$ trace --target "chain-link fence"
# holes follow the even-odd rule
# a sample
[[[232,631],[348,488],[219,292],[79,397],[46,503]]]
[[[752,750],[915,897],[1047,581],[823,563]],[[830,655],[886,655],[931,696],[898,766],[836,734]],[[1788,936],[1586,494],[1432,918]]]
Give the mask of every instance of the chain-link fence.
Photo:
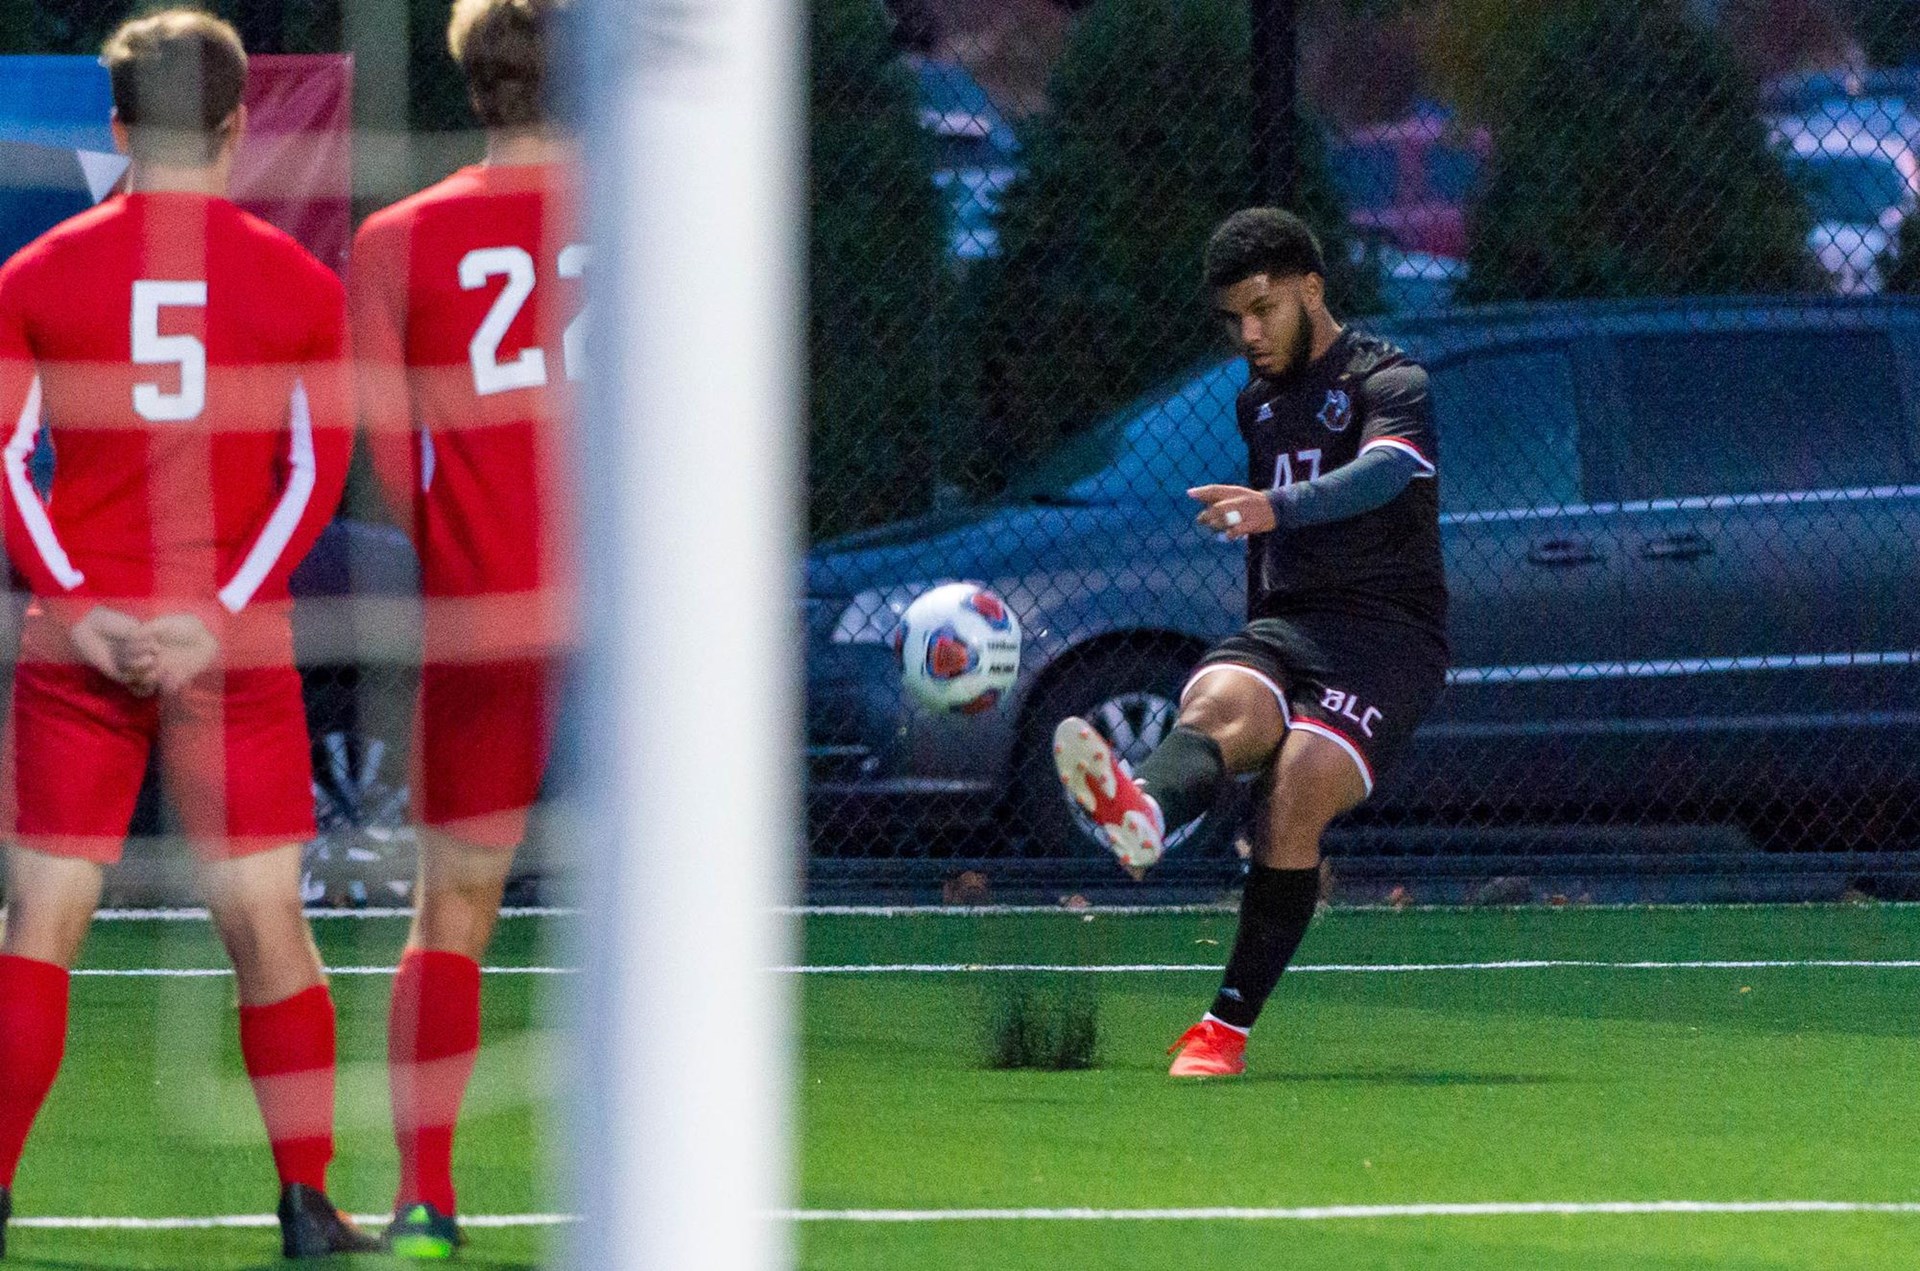
[[[1452,600],[1450,685],[1399,769],[1332,834],[1333,868],[1353,896],[1905,894],[1920,838],[1920,306],[1920,4],[1579,0],[1287,4],[1299,53],[1290,200],[1324,237],[1335,313],[1404,346],[1429,368],[1439,433],[1442,527]],[[1231,401],[1247,375],[1210,323],[1198,262],[1209,229],[1231,209],[1267,199],[1256,173],[1256,114],[1248,5],[1234,0],[1102,0],[1074,6],[823,0],[813,12],[811,544],[806,597],[811,875],[818,889],[1077,887],[1121,877],[1057,785],[1047,740],[1060,716],[1089,717],[1136,763],[1173,724],[1178,689],[1198,655],[1244,618],[1243,553],[1194,529],[1187,487],[1249,476]],[[1005,598],[1026,631],[1019,683],[991,712],[931,712],[905,695],[891,637],[907,602],[941,579],[977,579]],[[1157,878],[1206,888],[1232,876],[1239,809],[1223,804],[1172,853]]]

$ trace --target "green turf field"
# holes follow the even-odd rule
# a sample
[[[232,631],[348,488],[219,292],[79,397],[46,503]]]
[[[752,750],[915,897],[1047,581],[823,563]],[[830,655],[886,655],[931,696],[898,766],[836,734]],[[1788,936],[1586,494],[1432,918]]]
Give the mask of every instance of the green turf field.
[[[1288,975],[1250,1049],[1249,1078],[1180,1085],[1165,1078],[1163,1048],[1207,1005],[1216,977],[1205,972],[1100,976],[1103,1067],[1086,1073],[998,1073],[978,1069],[977,1020],[991,1008],[998,975],[812,976],[805,995],[802,1204],[811,1209],[1324,1207],[1527,1201],[1901,1201],[1920,1197],[1920,970],[1879,968],[1679,969],[1548,968]],[[1432,1216],[1334,1220],[809,1222],[801,1236],[808,1268],[1185,1268],[1210,1265],[1357,1268],[1910,1267],[1920,1263],[1920,1214]],[[1423,963],[1509,960],[1902,959],[1920,954],[1920,910],[1778,908],[1674,911],[1334,912],[1322,918],[1301,952],[1305,963]],[[841,919],[808,930],[809,962],[1178,963],[1222,961],[1232,925],[1225,916]]]
[[[82,977],[75,979],[66,1065],[28,1145],[15,1189],[16,1220],[9,1239],[8,1268],[159,1268],[213,1271],[282,1265],[276,1228],[204,1231],[87,1231],[35,1229],[22,1223],[45,1217],[167,1218],[271,1214],[277,1194],[263,1132],[239,1058],[231,981],[225,978]],[[485,981],[486,1042],[457,1151],[463,1206],[475,1214],[538,1214],[555,1209],[541,1153],[554,1064],[554,1035],[538,1009],[551,978],[501,975]],[[396,1168],[386,1105],[384,1016],[390,977],[337,974],[332,981],[340,1022],[339,1148],[330,1189],[337,1203],[368,1215],[390,1208]],[[84,966],[99,969],[219,967],[225,963],[204,922],[100,922],[89,940]],[[328,965],[390,965],[406,932],[403,921],[331,920],[314,924]],[[464,1262],[482,1268],[536,1268],[550,1232],[539,1227],[478,1231]],[[503,924],[489,963],[530,965],[547,959],[541,924],[518,918]],[[341,1259],[329,1266],[398,1266],[385,1258]]]
[[[1248,1079],[1170,1083],[1161,1049],[1205,1007],[1216,977],[1208,971],[1144,971],[1076,978],[1100,999],[1100,1067],[1075,1074],[983,1070],[983,1026],[1009,982],[1059,983],[1064,974],[961,971],[807,975],[800,979],[798,1257],[805,1268],[1184,1268],[1216,1262],[1343,1268],[1910,1267],[1920,1262],[1920,1212],[1512,1214],[1330,1217],[1325,1208],[1544,1202],[1906,1202],[1920,1198],[1920,967],[1638,968],[1615,965],[1291,973],[1251,1047]],[[273,1201],[269,1162],[233,1041],[229,981],[146,977],[77,980],[68,1066],[36,1133],[16,1189],[20,1219],[264,1215]],[[1895,961],[1920,956],[1920,908],[1331,912],[1317,924],[1300,956],[1303,966],[1498,962]],[[1218,964],[1232,929],[1225,914],[813,917],[800,955],[807,965]],[[498,975],[487,980],[488,1035],[458,1161],[467,1213],[511,1217],[562,1209],[541,1153],[553,1141],[554,1039],[540,1009],[552,978]],[[336,1198],[359,1213],[384,1209],[393,1180],[383,1067],[384,976],[336,976],[344,1063]],[[32,1268],[248,1268],[278,1265],[274,1231],[49,1230],[15,1226],[9,1265]],[[220,959],[201,923],[103,923],[87,953],[93,968],[213,967]],[[402,933],[396,921],[319,923],[330,965],[385,965]],[[476,1230],[468,1266],[538,1266],[551,1228]],[[550,926],[525,918],[506,923],[491,964],[551,965]],[[1287,1212],[1291,1217],[1131,1220],[1109,1211],[1226,1208]],[[954,1220],[950,1210],[1070,1209],[1095,1217]],[[848,1211],[900,1210],[913,1222],[849,1222]]]

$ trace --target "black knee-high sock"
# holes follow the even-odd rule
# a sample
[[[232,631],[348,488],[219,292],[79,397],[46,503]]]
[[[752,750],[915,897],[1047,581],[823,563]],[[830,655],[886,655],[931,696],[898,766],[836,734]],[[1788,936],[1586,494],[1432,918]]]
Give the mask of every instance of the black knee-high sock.
[[[1143,762],[1136,776],[1160,807],[1169,832],[1203,815],[1213,804],[1227,769],[1218,743],[1203,732],[1178,724]]]
[[[1251,1028],[1299,945],[1317,908],[1320,880],[1319,869],[1275,869],[1253,863],[1244,888],[1234,947],[1210,1013],[1221,1021],[1243,1029]]]

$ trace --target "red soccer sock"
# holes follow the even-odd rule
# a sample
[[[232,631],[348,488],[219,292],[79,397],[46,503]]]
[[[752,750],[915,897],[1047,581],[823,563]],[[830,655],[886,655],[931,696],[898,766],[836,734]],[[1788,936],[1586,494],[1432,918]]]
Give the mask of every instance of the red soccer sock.
[[[462,1101],[475,1065],[480,1039],[481,974],[477,962],[458,953],[432,950],[409,950],[404,956],[394,985],[389,1024],[389,1057],[392,1107],[401,1166],[396,1205],[425,1202],[448,1214],[455,1212],[455,1193],[452,1177],[452,1145]]]
[[[240,1007],[240,1035],[242,1055],[256,1095],[282,1185],[302,1184],[324,1192],[328,1165],[332,1157],[336,1051],[335,1012],[329,990],[323,983],[272,1004]]]
[[[67,970],[50,963],[9,955],[0,955],[0,1187],[11,1187],[23,1148],[36,1116],[54,1082],[62,1060],[67,1027],[70,976]]]

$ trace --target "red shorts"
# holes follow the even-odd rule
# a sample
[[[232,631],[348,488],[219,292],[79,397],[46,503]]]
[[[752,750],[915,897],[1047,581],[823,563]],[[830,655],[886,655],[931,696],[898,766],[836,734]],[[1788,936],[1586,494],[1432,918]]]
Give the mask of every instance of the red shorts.
[[[415,731],[413,786],[419,823],[470,844],[505,851],[515,849],[525,839],[529,811],[537,799],[551,747],[554,715],[558,703],[559,663],[543,657],[493,661],[430,663],[423,667]]]
[[[108,864],[119,860],[152,748],[157,744],[164,786],[196,851],[208,859],[230,859],[309,840],[315,835],[310,749],[299,675],[291,666],[247,667],[202,675],[173,698],[138,698],[89,667],[72,663],[24,662],[17,667],[0,768],[0,810],[6,832],[28,850]]]

